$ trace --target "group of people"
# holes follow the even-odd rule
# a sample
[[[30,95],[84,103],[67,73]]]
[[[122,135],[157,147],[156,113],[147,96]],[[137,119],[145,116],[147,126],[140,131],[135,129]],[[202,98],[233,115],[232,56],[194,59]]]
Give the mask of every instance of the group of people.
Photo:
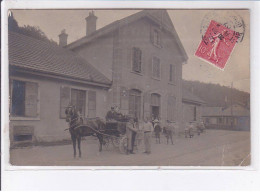
[[[106,121],[121,121],[127,118],[126,130],[127,142],[127,154],[134,154],[134,148],[136,144],[136,138],[138,133],[143,132],[144,136],[144,146],[145,148],[144,153],[146,154],[150,154],[151,152],[151,135],[154,129],[152,122],[147,118],[143,120],[145,121],[143,122],[139,122],[137,118],[131,115],[126,116],[122,114],[117,106],[113,107],[110,108],[112,109],[108,111],[106,117]]]
[[[143,132],[144,136],[144,153],[146,154],[150,154],[151,152],[151,139],[152,135],[153,127],[152,123],[150,122],[148,118],[144,119],[144,122],[139,123],[137,118],[131,117],[130,117],[129,121],[126,126],[126,130],[127,142],[127,154],[134,154],[134,150],[136,137],[138,132]]]
[[[126,125],[127,147],[127,154],[134,154],[134,148],[136,144],[136,138],[138,133],[143,133],[144,151],[145,154],[150,154],[151,152],[151,146],[152,132],[154,132],[155,133],[156,143],[160,143],[160,136],[161,132],[164,134],[167,140],[167,145],[171,140],[171,144],[173,144],[173,135],[175,130],[177,130],[178,126],[179,128],[178,123],[167,120],[165,124],[164,123],[162,128],[162,124],[159,119],[160,118],[154,117],[150,118],[146,117],[143,122],[139,122],[137,117],[132,116],[130,115],[126,116],[122,114],[117,106],[113,107],[111,107],[111,110],[107,112],[106,119],[108,121],[121,121],[125,119],[128,121]],[[196,123],[196,126],[194,123],[190,122],[185,126],[185,137],[190,134],[190,137],[193,137],[193,132],[194,132],[196,128],[199,133],[203,131],[205,127],[203,122]]]

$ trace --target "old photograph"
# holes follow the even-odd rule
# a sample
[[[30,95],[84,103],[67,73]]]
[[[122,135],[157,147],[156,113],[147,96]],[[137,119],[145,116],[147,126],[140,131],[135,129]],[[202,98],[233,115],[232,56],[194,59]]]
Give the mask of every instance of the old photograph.
[[[180,166],[203,166],[224,167],[251,166],[250,101],[250,11],[245,9],[110,9],[9,9],[8,14],[9,108],[9,138],[10,150],[9,163],[13,166]]]

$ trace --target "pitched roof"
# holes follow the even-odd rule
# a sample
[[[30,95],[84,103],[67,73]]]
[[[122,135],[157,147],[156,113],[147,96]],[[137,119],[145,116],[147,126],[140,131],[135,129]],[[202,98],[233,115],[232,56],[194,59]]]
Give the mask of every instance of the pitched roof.
[[[191,92],[185,88],[183,86],[182,93],[182,100],[184,101],[200,104],[206,104],[206,102],[202,100],[202,99],[195,95]]]
[[[159,25],[164,29],[169,32],[173,35],[175,40],[179,47],[179,49],[185,62],[186,61],[188,60],[188,57],[181,42],[177,33],[168,14],[166,10],[160,10],[162,9],[158,10],[145,10],[141,11],[117,21],[111,23],[97,30],[88,36],[84,36],[84,37],[73,42],[69,44],[68,44],[66,48],[73,49],[92,41],[99,37],[100,37],[109,33],[115,30],[120,26],[120,27],[128,24],[144,17],[146,17],[157,23]]]
[[[20,34],[13,32],[9,32],[9,64],[12,66],[24,69],[58,76],[67,77],[73,79],[85,81],[89,83],[96,83],[106,85],[110,85],[111,81],[107,78],[84,59],[79,56],[73,52],[67,49],[39,40]]]

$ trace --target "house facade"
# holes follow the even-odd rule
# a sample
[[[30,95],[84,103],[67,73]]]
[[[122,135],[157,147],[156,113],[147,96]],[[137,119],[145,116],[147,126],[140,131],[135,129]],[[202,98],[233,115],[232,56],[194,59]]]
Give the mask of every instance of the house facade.
[[[164,121],[168,120],[182,123],[182,65],[186,63],[188,58],[185,52],[168,14],[166,10],[145,10],[110,24],[100,29],[96,30],[96,24],[97,18],[92,11],[86,19],[87,23],[87,29],[86,36],[66,46],[66,48],[70,49],[89,61],[92,64],[102,73],[112,81],[112,86],[108,93],[108,107],[115,105],[119,107],[122,113],[134,115],[140,119],[147,117],[157,117]]]
[[[204,121],[205,125],[206,128],[213,129],[226,129],[230,130],[249,131],[250,129],[250,110],[247,108],[238,104],[233,105],[225,108],[221,107],[204,107],[202,111],[202,117]]]
[[[68,124],[65,120],[65,109],[70,103],[76,107],[84,117],[104,117],[105,110],[107,109],[107,91],[111,85],[109,79],[99,72],[90,64],[84,59],[65,49],[30,37],[15,33],[9,31],[9,50],[10,86],[9,90],[10,94],[10,134],[11,146],[21,143],[32,142],[38,142],[61,141],[71,138],[69,132],[64,130],[68,128]]]

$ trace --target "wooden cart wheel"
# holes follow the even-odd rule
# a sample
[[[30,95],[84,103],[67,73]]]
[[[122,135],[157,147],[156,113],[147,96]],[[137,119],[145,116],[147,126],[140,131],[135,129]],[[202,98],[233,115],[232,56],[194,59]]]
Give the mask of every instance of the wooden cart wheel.
[[[127,137],[126,136],[122,136],[119,141],[119,149],[122,154],[127,154]]]
[[[120,145],[120,138],[114,137],[116,138],[112,138],[112,143],[114,147],[118,148]]]

